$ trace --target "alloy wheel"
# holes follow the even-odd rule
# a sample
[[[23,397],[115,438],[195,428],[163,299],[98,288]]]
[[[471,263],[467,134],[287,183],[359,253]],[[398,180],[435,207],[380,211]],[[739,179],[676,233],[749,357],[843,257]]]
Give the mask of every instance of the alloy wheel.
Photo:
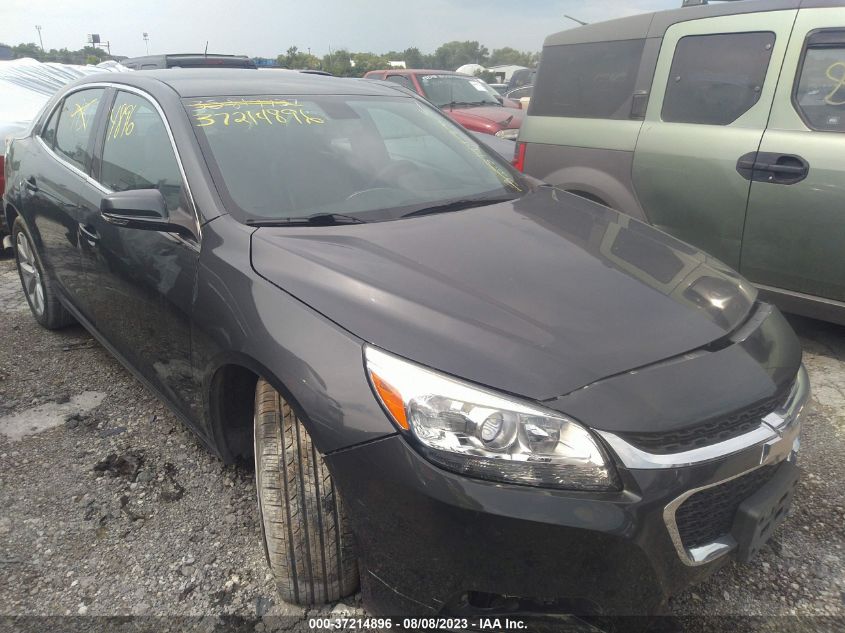
[[[45,291],[32,246],[24,232],[18,232],[16,243],[18,259],[18,265],[24,290],[28,300],[33,310],[39,317],[43,315],[45,307]]]

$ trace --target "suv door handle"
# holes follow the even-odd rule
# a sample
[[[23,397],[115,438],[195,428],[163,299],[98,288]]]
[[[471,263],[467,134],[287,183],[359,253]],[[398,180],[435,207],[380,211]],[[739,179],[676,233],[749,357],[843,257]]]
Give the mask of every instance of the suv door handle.
[[[30,177],[23,181],[22,184],[25,190],[32,192],[38,192],[38,187],[36,183],[36,180],[34,176],[30,176]]]
[[[808,162],[800,156],[788,154],[781,154],[765,152],[751,152],[740,157],[736,166],[736,170],[743,178],[753,181],[789,185],[799,183],[809,175],[810,166]]]

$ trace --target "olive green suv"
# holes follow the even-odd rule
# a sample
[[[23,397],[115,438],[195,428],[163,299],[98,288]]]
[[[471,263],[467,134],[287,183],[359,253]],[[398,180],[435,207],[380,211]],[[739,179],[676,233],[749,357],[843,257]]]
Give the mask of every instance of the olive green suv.
[[[707,5],[706,0],[686,1],[698,5],[593,24],[553,34],[546,39],[531,103],[520,133],[515,163],[528,174],[637,217],[707,251],[740,271],[782,309],[845,324],[845,2],[828,0],[751,0]]]

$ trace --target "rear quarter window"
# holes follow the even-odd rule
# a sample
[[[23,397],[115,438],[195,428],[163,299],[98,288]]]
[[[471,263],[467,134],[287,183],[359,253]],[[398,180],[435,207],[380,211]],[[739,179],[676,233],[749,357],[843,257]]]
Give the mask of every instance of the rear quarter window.
[[[630,115],[632,97],[645,43],[643,39],[606,42],[596,42],[544,47],[531,102],[530,115],[543,116],[612,119],[627,119]]]
[[[689,36],[681,38],[676,47],[668,79],[661,116],[663,121],[715,125],[729,125],[757,103],[762,91],[775,41],[775,34],[771,32],[748,32]]]

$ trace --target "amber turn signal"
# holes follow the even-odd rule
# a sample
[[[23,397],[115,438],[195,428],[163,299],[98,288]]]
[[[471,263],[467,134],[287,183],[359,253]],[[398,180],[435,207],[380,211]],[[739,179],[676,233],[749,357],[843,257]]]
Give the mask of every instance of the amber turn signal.
[[[397,390],[370,370],[370,375],[374,386],[378,395],[382,402],[398,425],[406,431],[410,429],[405,411],[404,402],[400,394]]]

